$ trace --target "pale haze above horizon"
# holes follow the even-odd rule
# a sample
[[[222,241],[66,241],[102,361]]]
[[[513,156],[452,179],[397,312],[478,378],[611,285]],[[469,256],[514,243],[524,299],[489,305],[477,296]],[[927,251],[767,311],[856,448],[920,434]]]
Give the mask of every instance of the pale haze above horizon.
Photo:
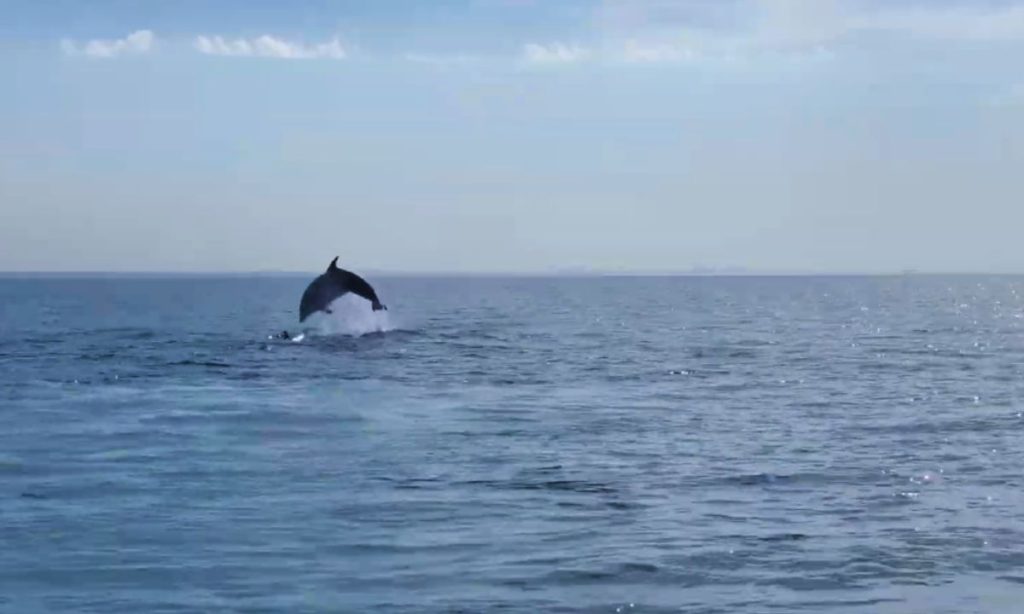
[[[0,31],[0,271],[314,271],[334,258],[352,270],[432,271],[683,270],[693,267],[743,267],[752,271],[887,272],[1024,272],[1024,70],[1024,0],[472,0],[418,1],[243,0],[159,2],[9,0]]]

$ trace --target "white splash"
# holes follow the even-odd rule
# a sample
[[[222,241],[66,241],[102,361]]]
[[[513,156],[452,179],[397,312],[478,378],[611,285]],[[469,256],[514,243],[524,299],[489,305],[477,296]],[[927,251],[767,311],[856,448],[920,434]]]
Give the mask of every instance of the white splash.
[[[368,301],[352,294],[346,294],[333,301],[330,306],[331,313],[316,312],[307,321],[308,326],[314,330],[316,334],[325,335],[343,335],[358,336],[395,330],[388,311],[373,311]]]

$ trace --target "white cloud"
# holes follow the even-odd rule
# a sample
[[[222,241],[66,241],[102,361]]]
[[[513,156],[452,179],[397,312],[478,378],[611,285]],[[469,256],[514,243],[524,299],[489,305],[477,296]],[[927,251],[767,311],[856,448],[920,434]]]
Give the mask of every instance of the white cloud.
[[[535,65],[570,65],[592,60],[633,63],[661,63],[744,58],[775,54],[790,56],[827,55],[844,45],[868,44],[866,37],[941,42],[999,43],[1024,42],[1024,0],[1002,5],[972,3],[967,0],[931,4],[907,1],[819,0],[605,0],[592,22],[598,29],[584,45],[564,42],[528,43],[521,47],[519,60]],[[292,41],[267,34],[247,39],[200,35],[191,44],[198,52],[209,55],[293,59],[345,59],[349,53],[337,38],[319,43]],[[157,42],[152,30],[138,30],[120,39],[62,40],[61,48],[65,54],[104,58],[151,53]],[[486,59],[482,56],[409,53],[399,58],[408,62],[437,66],[465,65]]]
[[[145,54],[151,51],[155,42],[155,36],[151,30],[138,30],[121,39],[113,39],[109,40],[99,39],[90,40],[80,46],[74,41],[67,39],[61,40],[61,47],[64,53],[71,55],[84,55],[96,58],[111,58],[131,54]]]
[[[194,42],[194,48],[203,54],[239,57],[257,57],[287,59],[317,59],[321,58],[341,60],[347,57],[347,53],[337,38],[327,42],[311,45],[295,42],[291,42],[268,35],[264,35],[256,38],[228,40],[220,36],[198,36]]]
[[[561,43],[554,43],[547,45],[528,43],[523,48],[523,57],[527,62],[539,64],[564,64],[580,62],[589,59],[591,52],[583,47]]]

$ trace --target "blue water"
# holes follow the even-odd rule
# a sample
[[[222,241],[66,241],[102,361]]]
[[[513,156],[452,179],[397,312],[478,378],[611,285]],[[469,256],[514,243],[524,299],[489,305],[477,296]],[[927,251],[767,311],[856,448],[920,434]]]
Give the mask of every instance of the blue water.
[[[0,283],[0,608],[5,612],[893,612],[1019,612],[1024,594],[1024,277],[785,278],[372,279],[390,312],[372,315],[365,303],[349,302],[299,342],[269,338],[283,329],[298,332],[296,310],[306,277],[2,279]]]

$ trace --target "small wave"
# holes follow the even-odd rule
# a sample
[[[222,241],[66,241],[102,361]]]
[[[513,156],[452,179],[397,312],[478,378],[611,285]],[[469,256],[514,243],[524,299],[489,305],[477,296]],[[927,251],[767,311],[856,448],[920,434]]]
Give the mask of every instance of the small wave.
[[[187,359],[169,363],[170,366],[196,366],[216,368],[230,368],[232,365],[222,362],[210,360],[200,360]]]
[[[79,355],[79,359],[85,361],[105,361],[120,358],[120,354],[115,351],[111,350],[109,351],[86,352]]]

